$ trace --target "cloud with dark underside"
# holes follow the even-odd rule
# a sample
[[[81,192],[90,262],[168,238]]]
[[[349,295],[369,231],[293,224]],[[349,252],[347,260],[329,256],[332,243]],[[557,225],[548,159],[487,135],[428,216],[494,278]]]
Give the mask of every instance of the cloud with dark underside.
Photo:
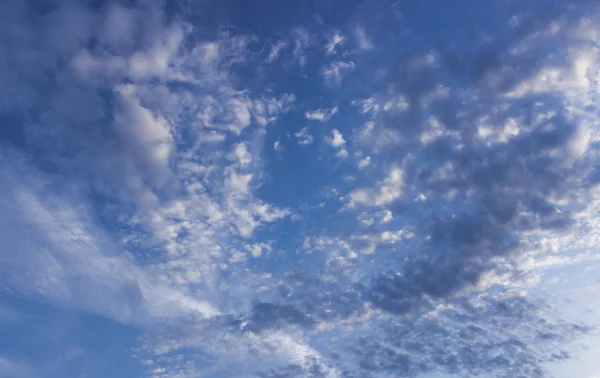
[[[393,82],[394,94],[408,99],[408,108],[396,114],[380,116],[384,125],[399,134],[402,142],[389,152],[391,158],[402,162],[405,186],[411,193],[422,194],[429,200],[427,205],[415,204],[409,195],[393,204],[394,213],[417,221],[414,228],[420,241],[408,258],[386,260],[387,269],[365,277],[353,287],[335,284],[336,279],[303,282],[302,288],[288,289],[278,302],[255,304],[245,329],[254,333],[287,325],[312,328],[321,322],[359,317],[371,306],[386,313],[381,340],[373,336],[358,336],[348,347],[349,352],[359,356],[358,368],[365,373],[410,376],[440,370],[463,376],[494,374],[498,376],[546,376],[541,364],[548,360],[568,358],[569,354],[558,347],[572,336],[586,331],[585,327],[560,322],[528,298],[487,295],[473,298],[464,293],[480,284],[483,277],[526,251],[528,247],[521,242],[523,235],[530,231],[568,232],[574,226],[572,193],[585,193],[595,187],[593,156],[597,156],[596,146],[588,146],[581,136],[587,128],[570,115],[561,94],[545,88],[516,95],[518,88],[531,81],[545,64],[547,50],[561,44],[568,47],[581,7],[571,11],[548,11],[543,19],[521,14],[519,25],[508,34],[491,35],[468,56],[443,49],[433,50],[430,64],[402,64]],[[476,126],[485,117],[491,133],[500,133],[513,121],[520,132],[508,136],[504,143],[491,144],[483,138]],[[427,119],[435,118],[444,136],[425,144],[417,143],[427,128]],[[275,377],[300,376],[293,365],[262,376]],[[568,56],[558,52],[549,65],[568,68]],[[449,306],[433,318],[426,315],[440,306]],[[422,57],[404,57],[409,62]],[[327,376],[315,371],[312,376]],[[582,150],[589,154],[581,159]],[[371,323],[366,328],[377,328]]]

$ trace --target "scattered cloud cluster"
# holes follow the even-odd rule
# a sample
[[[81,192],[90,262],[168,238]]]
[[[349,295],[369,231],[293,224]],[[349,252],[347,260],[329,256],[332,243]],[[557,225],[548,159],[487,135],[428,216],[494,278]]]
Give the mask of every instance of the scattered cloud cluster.
[[[598,9],[594,2],[508,5],[498,2],[480,5],[449,22],[438,19],[447,7],[376,4],[367,12],[363,3],[343,22],[319,8],[322,15],[265,23],[257,10],[244,15],[253,26],[228,24],[238,19],[216,5],[154,2],[48,2],[6,0],[0,7],[9,16],[0,27],[4,56],[0,68],[0,152],[0,238],[5,247],[0,256],[0,336],[19,339],[13,347],[0,346],[0,375],[10,377],[73,376],[103,365],[102,376],[195,377],[415,377],[439,372],[456,376],[547,376],[546,364],[566,361],[578,352],[569,343],[592,328],[562,317],[543,287],[559,281],[572,288],[598,277],[593,265],[573,276],[573,268],[598,261],[600,237],[598,87]],[[136,335],[114,348],[137,369],[135,373],[98,358],[98,348],[83,347],[98,320]],[[71,345],[56,346],[51,331],[37,333],[41,323],[50,329],[68,329],[67,318],[82,321],[82,336]],[[10,336],[17,320],[31,334]],[[20,313],[29,306],[36,309],[39,322]],[[57,308],[60,328],[50,321]],[[57,349],[71,352],[56,358]]]

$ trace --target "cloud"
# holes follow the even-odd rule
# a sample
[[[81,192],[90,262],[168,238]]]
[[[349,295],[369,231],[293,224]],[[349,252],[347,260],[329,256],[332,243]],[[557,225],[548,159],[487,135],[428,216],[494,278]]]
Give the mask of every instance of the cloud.
[[[284,114],[290,111],[296,99],[294,95],[286,92],[285,94],[281,95],[279,99],[274,98],[270,98],[255,100],[253,106],[254,111],[252,115],[258,124],[265,126],[276,121],[281,114]]]
[[[298,141],[298,144],[303,145],[307,145],[312,144],[314,139],[312,135],[308,133],[308,129],[309,128],[305,127],[299,131],[294,134]]]
[[[166,122],[162,117],[156,117],[147,109],[141,106],[139,99],[134,95],[135,88],[131,86],[116,87],[123,110],[116,116],[115,125],[116,133],[131,147],[131,151],[135,154],[134,159],[148,171],[152,171],[154,177],[152,180],[158,188],[164,184],[171,174],[169,168],[169,159],[173,149],[173,138]]]
[[[324,122],[328,121],[332,116],[338,113],[339,108],[337,106],[330,109],[324,108],[320,108],[313,111],[306,111],[305,114],[305,118],[309,120],[313,120],[317,121]]]
[[[326,48],[327,54],[333,54],[336,50],[337,46],[343,43],[345,39],[345,37],[340,34],[339,31],[338,31],[333,34],[333,35],[327,44]]]
[[[332,147],[337,148],[343,146],[346,142],[343,137],[341,133],[337,129],[333,129],[331,138],[327,139],[327,141]]]
[[[242,143],[239,143],[234,145],[232,150],[228,156],[229,159],[237,162],[243,167],[248,166],[252,161],[252,157],[247,148],[246,144]]]
[[[392,167],[389,171],[385,179],[381,181],[373,188],[358,188],[349,193],[347,197],[348,201],[348,206],[352,208],[360,205],[369,206],[385,206],[391,204],[402,196],[404,184],[404,173],[402,169],[398,167]]]
[[[268,64],[269,63],[273,63],[276,59],[277,60],[283,50],[288,47],[288,43],[284,41],[278,41],[271,45],[271,46],[267,59]]]
[[[261,256],[264,252],[268,252],[272,250],[272,247],[267,244],[263,243],[258,243],[251,245],[247,245],[245,246],[246,250],[250,252],[251,253],[253,257],[257,258]]]
[[[90,214],[90,205],[85,201],[81,188],[58,183],[56,177],[47,176],[26,165],[26,160],[17,152],[7,149],[0,163],[1,174],[5,183],[1,203],[4,215],[2,227],[4,238],[13,251],[12,256],[3,255],[0,261],[0,268],[3,272],[3,285],[24,295],[97,314],[128,324],[144,324],[153,318],[166,315],[178,316],[193,312],[201,316],[212,316],[218,312],[204,301],[189,298],[173,289],[154,280],[118,253],[119,248],[94,221]],[[43,186],[58,185],[64,194],[43,193]],[[6,232],[10,223],[19,225],[21,233],[11,235]],[[29,275],[36,279],[26,279]]]
[[[133,350],[152,376],[299,377],[396,377],[438,372],[459,376],[546,376],[543,365],[575,354],[568,342],[590,329],[561,320],[538,284],[553,269],[597,260],[598,218],[597,45],[596,14],[590,2],[569,6],[534,3],[510,9],[501,4],[486,5],[472,14],[494,15],[494,21],[465,13],[452,23],[440,22],[430,7],[414,11],[422,23],[407,25],[399,18],[401,6],[378,4],[368,13],[359,8],[361,26],[338,25],[356,41],[360,60],[330,60],[347,40],[337,31],[324,49],[313,49],[313,36],[325,33],[317,22],[264,36],[287,19],[265,28],[212,25],[222,17],[203,5],[199,14],[179,14],[184,5],[164,8],[162,2],[146,1],[125,6],[109,2],[99,9],[84,3],[62,3],[41,11],[28,2],[10,0],[0,5],[10,16],[0,27],[5,56],[0,65],[0,115],[10,131],[2,131],[0,162],[0,236],[6,248],[0,255],[1,294],[63,309],[68,314],[87,313],[136,328],[140,333],[137,345],[118,345],[119,350]],[[352,144],[354,164],[324,165],[321,155],[274,159],[268,148],[282,152],[281,135],[293,135],[301,146],[324,136],[339,158],[347,158]],[[0,374],[32,376],[40,363],[0,356]],[[347,121],[343,133],[337,128],[323,134],[302,125],[308,120],[326,122],[335,115]],[[351,70],[357,78],[336,95],[336,86],[315,86],[304,78],[322,75],[328,84],[339,84]],[[287,48],[306,76],[299,76],[285,64]],[[433,23],[442,36],[456,37],[452,44],[442,43],[426,30]],[[380,34],[388,25],[398,29],[398,33]],[[338,105],[332,108],[314,106],[314,101]]]
[[[371,163],[371,159],[370,156],[367,156],[359,161],[358,168],[362,170],[362,169],[366,169]]]
[[[293,55],[294,59],[303,67],[306,63],[306,49],[310,46],[311,42],[311,37],[309,31],[305,28],[301,27],[293,28],[292,34],[294,42]]]
[[[367,35],[363,27],[361,26],[357,26],[354,31],[354,35],[358,49],[360,50],[364,50],[365,51],[373,49],[373,44],[371,40]]]
[[[354,70],[355,66],[354,62],[350,61],[347,62],[343,61],[336,61],[338,62],[333,62],[326,66],[322,70],[322,74],[326,82],[335,84],[339,84],[342,80],[344,73]]]
[[[348,154],[347,150],[343,147],[346,143],[341,133],[336,129],[332,129],[332,137],[326,137],[326,142],[332,147],[338,150],[336,156],[343,158],[347,158]]]
[[[380,222],[384,224],[386,223],[390,223],[391,222],[393,218],[393,214],[388,210],[385,210],[381,212],[382,216],[382,217]]]
[[[341,158],[346,158],[348,155],[348,151],[346,149],[342,148],[337,151],[336,156],[340,157]]]
[[[280,143],[280,141],[275,141],[273,145],[273,149],[277,152],[282,152],[284,150]]]

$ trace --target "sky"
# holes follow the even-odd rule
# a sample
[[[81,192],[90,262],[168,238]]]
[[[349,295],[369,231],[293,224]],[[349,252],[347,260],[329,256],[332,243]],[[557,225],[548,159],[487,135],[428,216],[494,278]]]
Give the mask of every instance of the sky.
[[[222,378],[370,378],[527,377],[600,378],[600,250],[600,59],[600,4],[591,0],[399,0],[203,0],[1,0],[0,9],[0,167],[0,376],[4,378]]]

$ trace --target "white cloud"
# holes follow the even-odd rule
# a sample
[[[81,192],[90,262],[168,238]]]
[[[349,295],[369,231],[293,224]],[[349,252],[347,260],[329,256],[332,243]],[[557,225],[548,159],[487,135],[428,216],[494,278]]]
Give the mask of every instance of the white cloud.
[[[11,256],[3,255],[0,259],[0,268],[3,272],[3,285],[7,285],[24,295],[47,300],[60,305],[93,313],[127,324],[135,324],[165,315],[177,317],[192,312],[205,317],[216,315],[217,311],[206,300],[190,298],[159,282],[128,260],[102,228],[96,224],[90,205],[79,188],[63,182],[54,185],[64,186],[59,195],[44,192],[43,187],[56,180],[24,165],[20,157],[9,162],[0,158],[0,175],[5,184],[0,203],[4,216],[0,225],[0,230],[6,231],[8,224],[19,225],[19,233],[3,233],[3,239],[13,252]],[[36,279],[28,279],[14,272],[27,272]]]
[[[334,129],[333,128],[331,137],[327,137],[326,140],[328,144],[335,148],[338,148],[344,145],[346,142],[341,133],[338,129]]]
[[[317,121],[324,122],[328,121],[332,116],[338,113],[339,108],[337,106],[329,109],[325,108],[320,108],[313,111],[306,111],[305,114],[305,118],[309,120],[313,120]]]
[[[283,50],[288,47],[288,43],[280,40],[280,41],[275,42],[271,47],[267,58],[267,62],[269,63],[273,63],[280,55]]]
[[[569,57],[567,66],[559,65],[553,65],[551,60],[537,72],[535,76],[530,79],[522,81],[511,91],[506,95],[512,98],[525,96],[529,94],[534,94],[548,92],[562,92],[587,89],[590,85],[589,72],[595,68],[598,52],[598,48],[593,47],[589,48],[583,48],[567,52]]]
[[[226,102],[226,106],[228,110],[229,117],[228,115],[226,122],[229,121],[226,125],[227,129],[238,135],[242,132],[242,130],[249,126],[251,121],[251,114],[250,110],[252,105],[251,101],[247,98],[239,97],[232,97]]]
[[[303,145],[307,145],[312,144],[314,139],[312,135],[308,133],[308,129],[309,128],[305,127],[299,131],[294,134],[298,141],[298,144]]]
[[[168,376],[246,376],[248,371],[268,371],[272,375],[291,375],[276,369],[292,366],[332,378],[343,374],[328,365],[326,354],[351,346],[352,339],[343,339],[344,348],[326,338],[382,329],[374,319],[381,315],[379,310],[367,309],[362,324],[351,324],[358,316],[336,315],[335,302],[353,298],[357,277],[372,278],[378,268],[403,259],[384,260],[379,253],[364,259],[354,251],[373,253],[380,244],[391,250],[396,245],[422,240],[405,222],[405,211],[394,215],[386,207],[404,196],[404,170],[394,166],[380,182],[365,184],[373,170],[361,173],[343,172],[342,188],[356,181],[358,187],[345,197],[346,209],[362,206],[377,207],[359,215],[360,231],[377,229],[367,236],[344,228],[349,240],[333,235],[339,227],[327,227],[326,222],[339,220],[329,206],[307,206],[309,214],[296,215],[296,209],[281,208],[257,197],[265,175],[259,162],[264,140],[272,140],[273,124],[294,106],[295,95],[273,91],[278,86],[258,74],[253,89],[244,88],[245,77],[236,77],[237,66],[258,73],[281,68],[264,62],[276,63],[285,49],[293,50],[294,59],[304,66],[312,58],[311,39],[308,28],[295,29],[289,42],[277,41],[266,50],[254,51],[252,46],[257,37],[223,34],[210,41],[198,41],[190,26],[164,15],[160,2],[148,1],[126,7],[108,5],[100,16],[74,3],[48,13],[60,22],[41,14],[29,26],[16,11],[7,20],[17,47],[0,73],[2,108],[36,115],[35,124],[24,126],[25,139],[57,176],[41,174],[3,149],[0,159],[0,238],[8,253],[0,253],[0,282],[7,291],[62,308],[84,311],[138,327],[144,334],[144,349],[173,354],[152,357],[153,373]],[[583,109],[591,109],[566,146],[574,160],[587,154],[593,166],[596,140],[595,50],[585,51],[575,48],[567,65],[549,56],[542,69],[516,85],[502,100],[561,91],[568,118],[578,119]],[[598,243],[597,205],[590,193],[571,192],[572,197],[592,201],[572,206],[576,229],[564,236],[555,230],[540,241],[541,230],[518,234],[533,254],[518,262],[521,270],[538,271],[599,259],[585,249]],[[398,146],[400,132],[379,122],[387,115],[403,115],[409,108],[405,97],[386,92],[353,103],[368,121],[359,132],[333,130],[325,139],[341,158],[347,157],[349,142],[368,144],[356,165],[364,171],[384,146]],[[303,241],[307,250],[324,252],[307,265],[324,300],[313,300],[308,279],[291,289],[291,296],[281,296],[290,279],[261,273],[279,263],[270,234],[285,238],[296,229],[280,234],[275,223],[291,215],[304,218],[288,227],[305,227],[304,220],[318,213],[332,217]],[[270,313],[282,322],[262,334],[226,331],[222,319],[239,319],[242,324],[254,321],[253,304],[260,301],[287,306]],[[519,118],[493,125],[490,117],[476,118],[474,143],[505,143],[522,131]],[[427,148],[442,133],[442,118],[427,117],[414,148]],[[429,212],[441,202],[425,188],[411,188],[410,210]],[[320,72],[329,83],[339,83],[346,73],[359,67],[348,61],[331,63]],[[178,347],[199,350],[214,358],[215,364],[204,371]],[[304,119],[325,122],[339,111],[337,107],[305,111]],[[373,50],[373,43],[361,26],[353,32],[358,50]],[[431,98],[443,98],[451,93],[442,88],[423,98],[423,114],[430,113]],[[455,165],[449,163],[431,171],[432,178],[451,178]],[[332,55],[349,43],[337,32],[326,48]],[[314,142],[307,126],[294,134],[301,146]],[[481,278],[484,285],[506,281],[501,274]],[[0,371],[6,374],[15,364],[0,356]],[[570,256],[555,255],[569,246],[584,251]],[[360,362],[337,359],[340,366],[353,368]],[[341,310],[358,310],[371,305],[361,302]],[[51,91],[45,92],[46,77],[52,78]],[[275,151],[283,150],[279,140],[272,145]],[[320,191],[338,193],[332,186]],[[293,320],[283,318],[290,308]],[[315,305],[324,312],[303,308]],[[94,193],[94,204],[85,196]],[[310,324],[305,328],[293,322]]]
[[[341,35],[339,31],[336,31],[331,38],[327,44],[326,48],[327,54],[333,54],[335,51],[337,46],[343,43],[345,39],[345,37]]]
[[[336,156],[340,158],[346,158],[348,155],[348,151],[343,147],[346,143],[346,142],[341,133],[338,129],[333,129],[331,137],[326,137],[325,140],[327,144],[334,148],[338,150]]]
[[[361,171],[362,170],[366,168],[370,165],[371,161],[371,157],[369,156],[367,156],[359,161],[358,167]]]
[[[366,99],[357,100],[353,100],[351,103],[352,105],[360,108],[360,112],[363,114],[373,113],[377,113],[380,109],[379,103],[377,99],[374,97],[364,98]]]
[[[372,188],[358,188],[349,193],[347,197],[348,201],[348,206],[352,208],[360,205],[376,207],[379,207],[387,205],[393,202],[402,196],[404,188],[404,175],[402,170],[398,167],[393,167],[388,173],[387,177]]]
[[[247,148],[246,144],[242,143],[238,143],[233,146],[231,151],[228,156],[229,160],[237,161],[242,167],[248,166],[252,161],[252,157],[250,153]]]
[[[584,155],[589,148],[592,137],[591,129],[585,124],[581,123],[578,126],[574,134],[571,138],[570,142],[568,146],[571,154],[575,158],[579,158]]]
[[[261,126],[265,126],[276,121],[279,115],[286,113],[292,108],[292,106],[296,99],[293,94],[285,93],[277,99],[275,98],[264,98],[260,100],[255,100],[253,108],[253,116]]]
[[[282,146],[280,145],[280,141],[275,141],[273,145],[273,149],[277,152],[282,152],[284,150]]]
[[[348,156],[348,152],[347,150],[342,148],[341,150],[340,148],[336,154],[337,157],[342,158],[346,158]]]
[[[143,107],[135,93],[135,89],[132,85],[119,86],[117,91],[120,96],[123,111],[116,116],[115,125],[116,130],[129,145],[134,147],[129,149],[137,161],[148,172],[152,172],[154,185],[160,187],[165,184],[171,173],[169,166],[169,159],[173,150],[173,139],[169,128],[164,118],[153,115],[151,111]]]
[[[250,190],[250,183],[253,177],[253,175],[249,173],[243,174],[238,173],[232,170],[227,178],[225,182],[225,186],[231,196],[243,196],[249,194]]]
[[[256,258],[261,257],[265,252],[269,252],[273,249],[272,248],[271,246],[265,243],[257,243],[253,244],[249,244],[245,245],[245,249],[252,254],[252,256]]]
[[[354,62],[350,61],[346,62],[342,61],[336,61],[338,62],[333,62],[327,66],[322,69],[322,74],[326,81],[331,83],[338,84],[341,82],[343,76],[346,72],[354,70],[355,66]]]
[[[226,139],[226,135],[217,131],[213,130],[209,130],[209,131],[199,133],[198,137],[198,141],[208,143],[215,143],[222,142]]]
[[[381,216],[380,224],[385,224],[390,223],[393,219],[393,215],[391,211],[387,210],[384,210],[378,214]]]

